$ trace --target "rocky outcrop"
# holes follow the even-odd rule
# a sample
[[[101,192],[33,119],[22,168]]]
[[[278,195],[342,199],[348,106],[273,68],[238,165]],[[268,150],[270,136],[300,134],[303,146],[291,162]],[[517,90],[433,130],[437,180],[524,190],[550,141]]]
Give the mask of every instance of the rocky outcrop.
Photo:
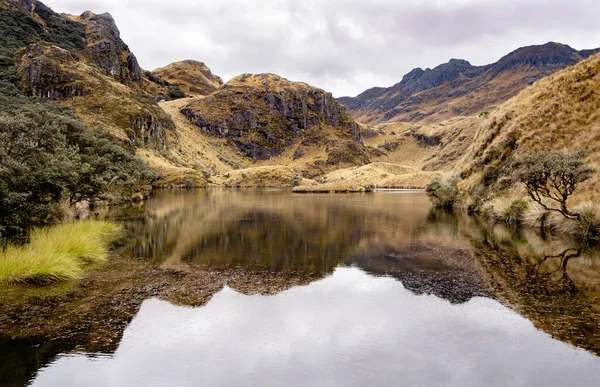
[[[187,60],[176,62],[152,71],[152,75],[159,78],[165,85],[177,86],[186,94],[198,96],[204,96],[213,92],[223,85],[222,79],[213,73],[205,63],[192,60]]]
[[[36,43],[20,50],[16,54],[16,66],[21,79],[21,89],[24,94],[36,97],[52,99],[60,99],[88,94],[89,92],[77,70],[77,65],[75,60],[69,52],[59,47],[46,43]]]
[[[174,129],[174,124],[170,118],[153,100],[152,96],[146,94],[138,88],[129,88],[125,87],[93,65],[84,60],[76,61],[68,51],[49,43],[36,43],[19,50],[15,55],[17,71],[20,77],[21,91],[27,95],[41,98],[58,100],[62,103],[74,107],[82,119],[93,126],[101,127],[137,147],[148,147],[167,151],[169,144],[169,131]]]
[[[10,3],[24,10],[29,13],[33,13],[34,12],[37,1],[35,0],[8,0],[9,2]]]
[[[473,66],[465,60],[454,59],[433,69],[414,69],[403,77],[402,81],[389,88],[372,88],[355,97],[342,97],[338,101],[349,108],[354,118],[366,123],[391,122],[417,122],[430,123],[442,121],[457,116],[473,115],[502,103],[536,81],[568,66],[575,64],[598,51],[588,50],[578,51],[566,45],[551,42],[544,45],[524,47],[514,51],[493,64],[485,66]]]
[[[112,16],[107,13],[99,14],[95,14],[90,11],[86,11],[78,17],[70,16],[71,19],[79,22],[85,25],[86,29],[86,40],[87,46],[86,51],[91,60],[107,73],[125,85],[131,86],[136,85],[141,86],[143,80],[142,71],[134,54],[130,51],[128,46],[120,39],[120,33]]]
[[[262,160],[279,155],[290,146],[302,142],[312,146],[311,141],[323,145],[329,140],[349,141],[356,145],[354,152],[363,152],[359,126],[350,116],[344,107],[335,100],[330,93],[303,83],[292,82],[272,74],[245,74],[235,78],[207,97],[195,100],[182,109],[182,113],[203,131],[215,136],[227,138],[242,152],[251,159]]]

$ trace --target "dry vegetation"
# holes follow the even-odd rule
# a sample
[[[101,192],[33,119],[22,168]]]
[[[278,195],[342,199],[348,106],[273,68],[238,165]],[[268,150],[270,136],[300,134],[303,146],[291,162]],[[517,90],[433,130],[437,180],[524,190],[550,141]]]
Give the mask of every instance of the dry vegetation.
[[[164,67],[153,70],[152,74],[158,77],[167,84],[177,86],[185,93],[194,96],[202,96],[207,95],[216,90],[223,85],[222,79],[212,73],[208,66],[202,62],[191,60],[184,60],[186,61],[175,62]]]
[[[312,184],[299,186],[294,188],[294,192],[348,192],[357,191],[357,192],[368,191],[377,188],[416,189],[422,189],[433,178],[439,176],[439,172],[426,172],[410,167],[395,164],[376,162],[364,166],[347,168],[334,171],[318,179],[318,181]]]
[[[590,152],[586,162],[597,169],[600,163],[600,95],[597,91],[600,84],[600,55],[595,55],[589,59],[544,79],[525,90],[493,112],[483,123],[477,133],[473,143],[457,166],[465,180],[461,185],[462,191],[467,195],[485,195],[481,200],[490,201],[498,192],[514,191],[511,165],[524,154],[549,149],[571,151],[586,149]],[[600,183],[597,175],[579,188],[573,197],[574,202],[593,201],[600,199]],[[498,175],[489,181],[485,181],[492,173]],[[493,183],[494,189],[487,189]]]
[[[110,223],[101,221],[83,221],[63,224],[49,228],[35,230],[31,235],[30,243],[23,246],[16,246],[10,245],[0,252],[0,285],[34,284],[39,285],[83,278],[85,266],[103,263],[108,259],[108,245],[119,237],[121,230],[120,226]]]

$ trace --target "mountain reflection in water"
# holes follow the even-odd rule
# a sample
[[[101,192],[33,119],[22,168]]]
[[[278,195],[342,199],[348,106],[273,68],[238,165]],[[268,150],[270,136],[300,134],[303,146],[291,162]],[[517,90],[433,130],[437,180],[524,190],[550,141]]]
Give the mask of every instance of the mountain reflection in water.
[[[90,305],[82,318],[59,323],[60,335],[70,340],[15,339],[0,336],[0,347],[9,349],[0,355],[0,385],[19,386],[34,378],[34,385],[235,385],[242,384],[341,385],[600,385],[600,262],[598,251],[564,238],[491,224],[480,218],[432,210],[425,194],[378,192],[372,194],[296,195],[283,190],[160,190],[144,204],[112,209],[106,216],[124,223],[128,237],[121,249],[124,263],[134,271],[114,281],[110,268],[86,285],[82,295]],[[97,297],[93,289],[112,284],[105,299]],[[70,301],[76,311],[81,302],[76,296]],[[110,315],[110,324],[98,317]],[[60,307],[70,312],[69,302]]]
[[[187,386],[196,385],[219,386],[326,386],[404,385],[427,386],[596,386],[600,384],[600,358],[556,340],[535,329],[530,322],[494,300],[478,297],[457,306],[433,296],[416,296],[392,278],[373,277],[356,268],[337,268],[333,275],[304,287],[296,287],[274,296],[247,296],[225,287],[203,308],[180,307],[155,299],[146,300],[125,332],[121,343],[112,357],[90,357],[84,354],[63,356],[39,373],[32,386],[76,385],[97,386]]]

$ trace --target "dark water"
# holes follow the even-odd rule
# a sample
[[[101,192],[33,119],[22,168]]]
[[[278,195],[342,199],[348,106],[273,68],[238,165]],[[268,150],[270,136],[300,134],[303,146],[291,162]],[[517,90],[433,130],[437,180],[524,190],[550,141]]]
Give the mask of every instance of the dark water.
[[[600,386],[600,335],[598,297],[600,286],[600,264],[596,252],[560,237],[542,236],[530,230],[516,230],[490,225],[479,219],[433,211],[424,194],[379,192],[371,194],[327,195],[295,195],[281,191],[196,190],[192,191],[162,191],[142,206],[116,210],[108,216],[123,221],[131,235],[122,253],[168,269],[187,270],[246,268],[266,272],[315,273],[314,282],[285,289],[274,295],[251,294],[228,283],[203,307],[177,306],[154,297],[146,300],[125,330],[115,353],[104,354],[64,351],[40,364],[30,383],[34,386],[282,386],[378,386],[382,385],[447,386]]]

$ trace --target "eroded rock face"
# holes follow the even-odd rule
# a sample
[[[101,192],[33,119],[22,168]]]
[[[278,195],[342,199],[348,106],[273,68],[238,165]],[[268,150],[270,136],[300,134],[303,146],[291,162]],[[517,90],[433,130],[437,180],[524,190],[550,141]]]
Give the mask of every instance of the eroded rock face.
[[[59,99],[76,96],[84,95],[89,93],[85,86],[81,76],[77,74],[75,60],[68,51],[48,43],[36,43],[18,51],[16,54],[16,61],[17,69],[21,77],[21,88],[24,94],[36,97],[52,99]]]
[[[30,13],[34,13],[35,7],[37,1],[35,0],[8,0],[9,2]]]
[[[92,60],[103,69],[106,73],[111,75],[122,83],[131,86],[135,84],[142,86],[142,71],[134,54],[130,51],[128,47],[120,38],[120,33],[112,16],[109,13],[97,14],[87,11],[80,15],[79,20],[86,25],[86,31],[87,51]]]
[[[193,101],[182,109],[182,113],[205,132],[216,136],[228,138],[245,154],[252,159],[261,160],[280,155],[286,148],[305,138],[308,131],[316,127],[331,134],[333,138],[351,141],[362,146],[359,126],[350,116],[344,107],[337,102],[330,93],[302,83],[291,82],[274,74],[261,74],[257,75],[245,74],[235,78],[207,97]],[[322,136],[316,140],[325,140]]]

